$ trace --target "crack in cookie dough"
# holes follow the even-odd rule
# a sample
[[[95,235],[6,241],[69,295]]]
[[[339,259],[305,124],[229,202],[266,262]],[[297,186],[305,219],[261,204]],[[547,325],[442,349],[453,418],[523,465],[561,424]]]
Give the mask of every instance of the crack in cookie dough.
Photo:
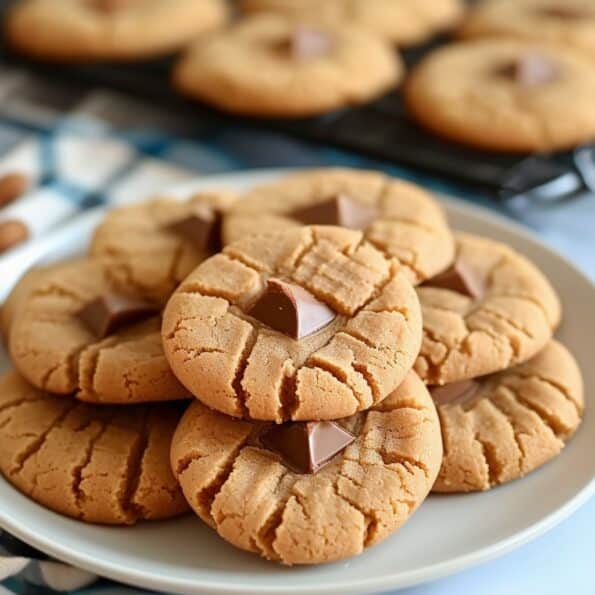
[[[547,280],[535,266],[507,246],[491,240],[462,233],[457,233],[457,259],[472,268],[483,281],[484,293],[476,300],[447,289],[424,286],[417,289],[423,312],[424,334],[421,351],[415,366],[417,372],[430,384],[443,384],[496,372],[527,360],[537,353],[550,339],[560,320],[561,310],[557,295]]]
[[[583,387],[579,370],[571,354],[559,343],[552,341],[531,360],[510,369],[474,381],[478,383],[478,392],[465,402],[447,401],[437,403],[441,424],[444,446],[444,456],[441,470],[433,490],[441,492],[451,492],[483,490],[525,475],[557,455],[580,424],[583,407]]]
[[[355,554],[385,538],[402,525],[420,504],[431,487],[440,466],[442,450],[437,414],[426,388],[414,373],[410,373],[399,388],[373,409],[338,422],[356,435],[356,440],[314,475],[300,475],[285,467],[279,456],[263,448],[256,438],[263,424],[237,420],[211,410],[195,401],[181,420],[172,443],[171,457],[172,467],[189,502],[199,516],[214,528],[222,537],[238,547],[286,564],[305,564],[327,562]]]
[[[287,419],[331,419],[352,414],[381,400],[402,380],[419,349],[421,317],[415,293],[395,261],[368,245],[360,233],[338,228],[299,227],[265,238],[248,238],[225,249],[224,253],[204,262],[183,282],[166,307],[162,329],[165,352],[175,374],[192,393],[209,406],[234,416],[281,422]],[[337,312],[336,318],[317,332],[296,341],[268,327],[246,314],[268,279],[277,276],[301,285]]]

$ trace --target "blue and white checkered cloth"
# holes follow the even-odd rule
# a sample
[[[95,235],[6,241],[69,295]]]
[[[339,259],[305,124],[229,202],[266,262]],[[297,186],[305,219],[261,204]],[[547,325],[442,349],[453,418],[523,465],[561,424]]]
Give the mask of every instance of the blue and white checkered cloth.
[[[458,192],[450,186],[409,171],[327,147],[314,146],[272,133],[206,126],[187,137],[188,123],[178,117],[112,91],[98,90],[82,95],[43,82],[23,71],[0,68],[0,173],[21,172],[29,179],[29,188],[24,196],[0,210],[0,221],[18,218],[28,225],[32,242],[93,206],[129,202],[157,194],[171,186],[203,175],[242,169],[268,167],[340,165],[380,168],[445,192]],[[0,530],[0,593],[47,593],[65,591],[96,595],[130,595],[135,590],[100,579],[89,573],[49,559]],[[586,195],[570,203],[551,207],[498,205],[476,196],[465,197],[511,215],[538,231],[542,238],[564,253],[595,280],[595,236],[592,232],[595,215],[595,196]]]

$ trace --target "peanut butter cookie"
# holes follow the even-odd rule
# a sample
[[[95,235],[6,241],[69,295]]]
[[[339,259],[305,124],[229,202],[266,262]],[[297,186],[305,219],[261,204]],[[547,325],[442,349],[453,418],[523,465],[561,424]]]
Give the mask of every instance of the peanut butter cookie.
[[[164,349],[174,374],[197,398],[210,407],[232,416],[280,422],[287,420],[332,420],[367,409],[379,402],[398,386],[415,361],[421,341],[421,315],[415,291],[396,261],[365,240],[360,232],[334,227],[294,227],[263,237],[253,236],[227,246],[223,252],[205,261],[182,283],[165,307],[162,330]]]

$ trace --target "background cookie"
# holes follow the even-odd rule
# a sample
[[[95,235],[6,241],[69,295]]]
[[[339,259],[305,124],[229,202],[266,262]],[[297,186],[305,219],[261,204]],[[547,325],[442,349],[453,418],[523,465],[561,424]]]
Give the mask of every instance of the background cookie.
[[[176,405],[120,408],[91,406],[48,394],[33,388],[13,371],[0,378],[0,471],[18,489],[40,504],[62,514],[88,522],[111,524],[131,524],[142,519],[161,519],[173,517],[187,511],[187,506],[169,467],[169,449],[172,436],[183,410]]]
[[[471,381],[431,390],[440,415],[445,454],[441,469],[433,491],[451,492],[483,490],[520,477],[540,466],[558,454],[579,425],[583,410],[583,389],[581,375],[574,358],[561,344],[552,341],[537,355],[527,362],[500,373]]]
[[[297,474],[287,467],[277,455],[262,446],[256,437],[260,429],[255,424],[232,419],[195,402],[188,409],[176,431],[172,444],[172,467],[190,504],[197,514],[225,539],[238,547],[287,564],[311,564],[331,561],[354,555],[386,538],[406,521],[424,499],[431,487],[441,462],[442,447],[437,416],[427,390],[414,374],[410,373],[400,387],[374,409],[338,422],[356,436],[355,440],[315,474]]]
[[[224,251],[201,264],[181,285],[164,310],[162,332],[164,349],[173,371],[188,390],[208,406],[233,416],[274,421],[336,419],[370,407],[384,398],[402,381],[418,353],[421,336],[421,321],[418,301],[413,288],[401,272],[397,263],[363,240],[361,233],[336,227],[304,227],[286,230],[263,237],[251,237],[226,247]],[[298,320],[307,319],[310,313],[330,316],[299,340],[280,331],[275,323],[262,318],[280,311],[291,315],[289,301],[298,300]],[[276,278],[293,285],[302,295],[285,296],[285,303],[267,303],[260,314],[254,310],[262,298],[271,297],[269,281]]]
[[[225,0],[118,0],[62,0],[58,3],[53,0],[19,0],[8,13],[5,28],[6,37],[13,48],[39,59],[67,61],[110,60],[131,60],[150,57],[171,52],[182,47],[201,33],[222,24],[228,17],[228,9]]]
[[[228,243],[257,232],[280,229],[302,224],[296,217],[296,213],[303,209],[324,203],[335,197],[344,196],[359,204],[375,209],[373,216],[364,225],[366,239],[381,250],[398,259],[410,280],[417,283],[443,270],[451,264],[454,254],[454,241],[444,214],[441,208],[428,192],[413,184],[372,171],[335,168],[323,168],[288,175],[273,183],[257,187],[248,192],[244,199],[237,202],[224,221],[224,241]],[[327,223],[322,220],[311,220],[310,224]]]
[[[591,0],[484,0],[469,12],[459,31],[462,37],[506,36],[539,41],[553,42],[580,50],[590,57],[595,59],[595,6]]]
[[[173,376],[166,361],[160,339],[159,305],[146,315],[146,319],[135,324],[127,325],[103,338],[86,325],[78,313],[98,296],[107,295],[114,289],[107,276],[105,263],[92,259],[82,259],[53,268],[51,274],[45,274],[39,283],[32,287],[11,326],[9,343],[14,365],[28,381],[38,388],[62,394],[75,393],[82,400],[125,403],[186,398],[187,392]]]
[[[501,38],[469,41],[446,46],[432,53],[415,67],[405,87],[405,98],[408,110],[418,122],[440,136],[488,150],[517,152],[528,152],[566,149],[595,138],[595,114],[591,108],[595,99],[595,66],[592,60],[570,49],[549,44]]]
[[[221,217],[229,208],[235,199],[234,194],[227,192],[200,193],[186,201],[163,198],[156,199],[111,210],[95,231],[91,242],[90,253],[107,261],[109,265],[107,271],[112,281],[125,289],[133,285],[141,294],[164,303],[182,280],[205,258],[220,250],[220,235]]]
[[[382,94],[395,85],[401,77],[402,67],[399,59],[388,44],[363,30],[341,24],[312,22],[296,22],[279,15],[267,14],[246,19],[226,30],[205,37],[197,41],[177,64],[174,71],[174,85],[185,94],[226,111],[251,116],[276,117],[297,117],[319,114],[349,105],[364,103]]]
[[[464,6],[460,0],[325,0],[321,2],[314,0],[240,0],[240,7],[246,12],[273,11],[299,18],[320,18],[332,23],[342,22],[357,25],[400,45],[409,45],[421,43],[435,33],[448,28],[455,24],[462,15]]]
[[[424,334],[421,352],[415,365],[416,370],[428,384],[444,384],[503,370],[530,358],[545,346],[560,321],[561,312],[558,297],[549,282],[533,264],[504,244],[469,234],[457,233],[457,264],[472,287],[475,283],[479,290],[476,296],[467,294],[463,288],[451,289],[456,286],[452,278],[444,284],[444,277],[433,278],[417,289],[422,307]]]

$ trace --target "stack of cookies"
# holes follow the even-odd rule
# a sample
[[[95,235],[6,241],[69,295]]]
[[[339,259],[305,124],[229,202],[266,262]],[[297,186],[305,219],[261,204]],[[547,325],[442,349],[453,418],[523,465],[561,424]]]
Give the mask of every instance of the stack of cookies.
[[[451,231],[439,203],[423,189],[377,172],[337,169],[298,172],[239,197],[225,192],[201,194],[185,202],[163,199],[112,210],[97,229],[86,257],[29,272],[15,288],[2,310],[2,327],[15,369],[0,380],[0,469],[10,483],[45,507],[87,522],[129,524],[138,520],[170,518],[191,509],[224,539],[242,549],[285,564],[317,564],[355,555],[395,533],[432,492],[481,491],[525,475],[558,454],[579,424],[583,409],[582,377],[570,352],[552,338],[562,315],[557,295],[544,275],[520,254],[494,240]]]

